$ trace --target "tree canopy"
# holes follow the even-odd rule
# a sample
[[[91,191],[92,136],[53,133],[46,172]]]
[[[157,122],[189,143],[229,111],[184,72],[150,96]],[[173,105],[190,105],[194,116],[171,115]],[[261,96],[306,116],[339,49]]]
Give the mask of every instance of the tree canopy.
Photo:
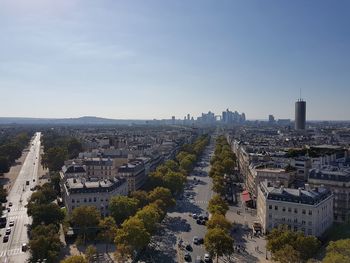
[[[326,251],[327,251],[326,255],[322,262],[325,263],[346,263],[350,262],[350,239],[342,239],[335,241],[331,241],[327,247]]]
[[[119,224],[123,223],[126,219],[135,214],[138,208],[139,203],[137,199],[128,197],[126,196],[115,196],[110,199],[109,206],[109,208],[111,216],[115,219],[116,223]]]

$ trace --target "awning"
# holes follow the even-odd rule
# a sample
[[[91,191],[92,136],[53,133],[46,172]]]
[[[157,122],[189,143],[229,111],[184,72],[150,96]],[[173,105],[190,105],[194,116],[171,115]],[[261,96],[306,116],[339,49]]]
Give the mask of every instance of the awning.
[[[246,190],[242,192],[241,196],[243,201],[245,202],[249,202],[251,199],[249,192]]]

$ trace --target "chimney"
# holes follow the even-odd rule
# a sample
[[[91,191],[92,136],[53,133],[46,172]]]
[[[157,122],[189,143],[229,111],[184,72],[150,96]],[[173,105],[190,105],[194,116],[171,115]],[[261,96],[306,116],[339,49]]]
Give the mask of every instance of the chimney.
[[[298,191],[298,196],[301,196],[301,188],[299,186]]]
[[[305,185],[305,189],[306,191],[310,191],[310,185],[306,183]]]

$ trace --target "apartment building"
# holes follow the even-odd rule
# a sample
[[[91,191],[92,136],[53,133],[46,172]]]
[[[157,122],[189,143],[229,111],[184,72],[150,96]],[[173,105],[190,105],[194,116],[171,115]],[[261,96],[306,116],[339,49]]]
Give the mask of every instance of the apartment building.
[[[87,176],[104,178],[107,177],[113,177],[117,175],[117,173],[112,159],[108,158],[103,158],[99,157],[97,158],[87,158],[83,159],[82,163],[86,168],[86,172]]]
[[[124,195],[128,195],[128,187],[126,179],[115,177],[113,178],[104,179],[98,178],[92,178],[88,179],[84,178],[68,178],[64,180],[61,186],[62,190],[63,200],[67,209],[68,213],[70,213],[76,208],[80,206],[94,206],[100,211],[103,216],[108,216],[109,212],[108,207],[111,196]]]
[[[148,174],[146,174],[145,170],[145,166],[143,161],[138,159],[133,159],[135,160],[131,160],[127,163],[120,166],[118,170],[118,175],[121,177],[126,179],[128,184],[128,188],[129,192],[135,191],[139,189],[143,186],[146,181]]]
[[[261,183],[260,184],[258,189],[257,210],[257,216],[262,225],[263,232],[268,232],[273,228],[277,227],[280,225],[287,225],[288,229],[295,231],[301,231],[307,235],[320,236],[333,224],[333,201],[334,197],[330,190],[325,188],[311,189],[307,184],[304,189],[297,189],[285,188],[284,186],[274,187],[266,181]]]
[[[343,222],[350,222],[350,167],[346,167],[342,168],[337,166],[325,166],[320,169],[314,169],[310,170],[309,175],[308,182],[311,186],[315,187],[319,187],[324,186],[330,188],[334,195],[334,221],[342,223]]]

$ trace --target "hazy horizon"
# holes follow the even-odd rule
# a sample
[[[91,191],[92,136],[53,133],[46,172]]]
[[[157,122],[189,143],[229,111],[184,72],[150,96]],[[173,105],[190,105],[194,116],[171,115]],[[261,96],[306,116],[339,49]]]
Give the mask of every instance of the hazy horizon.
[[[244,112],[249,120],[265,120],[270,113],[277,119],[294,119],[294,104],[302,89],[302,97],[307,101],[307,120],[349,120],[350,76],[350,1],[344,1],[189,1],[102,1],[83,0],[44,1],[5,0],[0,2],[0,27],[3,37],[0,43],[1,56],[0,65],[1,117],[66,118],[75,118],[83,116],[97,116],[114,119],[169,119],[172,115],[181,120],[188,113],[195,117],[210,110],[218,115],[227,108],[233,111]]]

